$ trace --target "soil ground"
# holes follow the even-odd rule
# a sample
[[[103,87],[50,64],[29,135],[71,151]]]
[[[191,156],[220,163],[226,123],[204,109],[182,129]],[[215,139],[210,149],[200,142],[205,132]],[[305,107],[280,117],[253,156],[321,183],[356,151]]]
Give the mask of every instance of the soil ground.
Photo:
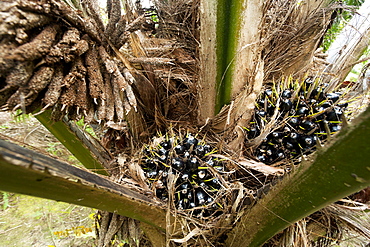
[[[65,203],[28,196],[13,194],[8,194],[9,198],[9,206],[5,209],[0,210],[0,246],[9,246],[26,247],[30,246],[39,247],[56,246],[54,247],[74,246],[87,247],[93,246],[94,240],[93,219],[94,210]],[[84,229],[87,233],[83,235],[79,229]]]
[[[10,246],[25,247],[31,246],[38,247],[44,247],[53,246],[57,247],[72,246],[94,246],[94,222],[93,218],[95,210],[88,208],[50,200],[10,193],[0,191],[0,247]],[[78,165],[78,161],[51,135],[35,118],[27,116],[21,116],[15,117],[7,113],[0,112],[0,134],[14,139],[20,142],[25,143],[60,157],[71,164]]]

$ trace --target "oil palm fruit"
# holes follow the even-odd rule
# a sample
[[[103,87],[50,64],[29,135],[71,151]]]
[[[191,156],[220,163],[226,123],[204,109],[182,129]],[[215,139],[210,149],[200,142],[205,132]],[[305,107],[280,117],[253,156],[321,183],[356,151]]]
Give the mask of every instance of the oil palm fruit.
[[[271,131],[255,149],[253,156],[258,160],[267,164],[271,164],[289,158],[296,158],[304,154],[308,154],[315,150],[317,142],[326,140],[327,136],[338,132],[341,128],[344,112],[349,103],[340,102],[343,97],[342,92],[326,92],[326,85],[317,80],[310,78],[306,78],[302,83],[282,82],[280,86],[269,88],[262,92],[256,102],[254,117],[247,128],[246,136],[247,142],[251,142],[265,131]],[[276,120],[275,124],[271,130],[263,129],[272,120]],[[274,108],[267,110],[267,105]],[[279,114],[274,115],[275,111]]]
[[[222,176],[225,170],[224,163],[211,155],[212,149],[210,145],[188,133],[184,138],[174,137],[161,142],[156,147],[148,146],[142,152],[141,166],[155,195],[160,199],[164,201],[168,200],[169,192],[168,183],[169,173],[173,173],[177,179],[174,184],[174,200],[177,208],[183,210],[193,210],[193,215],[206,217],[213,214],[211,213],[218,209],[217,203],[213,201],[217,193],[222,186],[220,181],[216,176]]]

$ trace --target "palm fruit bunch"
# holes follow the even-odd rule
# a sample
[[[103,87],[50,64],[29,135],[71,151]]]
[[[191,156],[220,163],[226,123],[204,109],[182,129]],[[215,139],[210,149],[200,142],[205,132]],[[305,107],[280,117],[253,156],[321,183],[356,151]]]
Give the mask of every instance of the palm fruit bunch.
[[[247,129],[247,137],[249,141],[260,137],[260,142],[254,150],[253,154],[257,160],[267,164],[272,164],[287,159],[293,159],[314,151],[317,144],[325,140],[328,136],[337,132],[341,129],[341,124],[344,116],[344,112],[349,103],[339,103],[344,95],[342,91],[327,92],[328,85],[321,83],[319,79],[306,78],[303,82],[292,82],[291,79],[277,87],[271,87],[262,92],[256,102],[255,112],[252,121]]]
[[[220,179],[225,173],[225,167],[222,160],[211,156],[214,152],[210,145],[188,133],[184,138],[168,138],[160,142],[158,145],[145,147],[143,151],[143,157],[141,161],[141,166],[145,175],[148,179],[150,185],[156,196],[163,201],[167,202],[169,198],[169,194],[174,192],[174,202],[177,209],[186,210],[191,210],[195,216],[201,216],[205,217],[212,214],[221,207],[215,200],[217,193],[222,188],[222,183]],[[169,180],[170,174],[174,175],[174,182],[171,190]]]

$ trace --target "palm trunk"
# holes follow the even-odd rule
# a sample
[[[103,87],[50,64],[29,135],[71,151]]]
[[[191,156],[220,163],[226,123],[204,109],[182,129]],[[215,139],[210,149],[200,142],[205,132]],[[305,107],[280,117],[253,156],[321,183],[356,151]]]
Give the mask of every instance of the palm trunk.
[[[225,105],[230,103],[246,87],[249,92],[254,91],[254,84],[261,85],[261,81],[257,84],[255,76],[260,67],[261,55],[261,50],[258,48],[260,44],[259,28],[262,17],[262,1],[258,2],[243,2],[235,1],[233,4],[226,1],[201,1],[202,26],[207,27],[201,34],[201,41],[203,45],[201,47],[201,75],[199,85],[199,104],[200,106],[199,119],[201,123],[205,123],[207,118],[213,118],[221,109]],[[231,123],[219,122],[217,120],[213,127],[218,130],[224,130]],[[241,114],[240,112],[237,116],[232,116],[231,121],[238,118]],[[249,101],[244,99],[243,103]],[[252,98],[249,102],[255,101]]]

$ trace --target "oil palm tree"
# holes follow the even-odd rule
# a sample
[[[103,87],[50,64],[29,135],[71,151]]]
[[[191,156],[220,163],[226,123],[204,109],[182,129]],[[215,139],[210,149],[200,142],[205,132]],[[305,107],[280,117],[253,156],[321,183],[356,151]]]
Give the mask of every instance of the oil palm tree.
[[[297,221],[342,198],[370,186],[370,173],[366,161],[368,157],[369,110],[365,111],[334,138],[327,133],[326,143],[314,154],[308,156],[297,167],[297,155],[292,160],[286,159],[278,166],[271,162],[266,165],[256,160],[254,151],[276,127],[277,121],[261,124],[266,126],[256,138],[247,138],[252,123],[257,102],[267,87],[273,92],[274,104],[280,105],[279,95],[289,86],[297,93],[306,83],[307,78],[322,77],[313,84],[329,83],[328,87],[337,88],[339,82],[331,82],[335,75],[326,70],[324,78],[322,66],[313,67],[313,60],[317,58],[317,49],[339,6],[326,1],[304,1],[294,2],[272,1],[155,1],[156,8],[145,8],[117,0],[107,0],[107,21],[101,18],[101,11],[96,1],[4,1],[1,7],[3,18],[1,26],[1,105],[7,110],[20,109],[25,112],[32,112],[90,171],[75,167],[4,141],[1,142],[1,176],[0,189],[83,205],[101,210],[98,246],[106,246],[124,224],[126,217],[140,221],[140,226],[152,246],[172,245],[177,243],[205,245],[258,246]],[[221,162],[226,174],[236,174],[233,180],[220,182],[214,201],[217,213],[207,217],[196,216],[195,210],[179,209],[178,191],[174,187],[179,175],[169,171],[168,188],[176,190],[175,194],[169,192],[164,203],[159,199],[158,178],[153,183],[140,166],[145,157],[150,159],[167,140],[173,145],[195,135],[198,142],[210,143],[209,155]],[[73,120],[81,120],[94,128],[97,136],[93,138],[77,127]],[[330,230],[322,234],[325,239],[336,239]],[[273,116],[277,116],[282,107],[277,106]],[[138,227],[137,223],[131,221],[131,227]],[[214,174],[221,181],[222,176]]]

